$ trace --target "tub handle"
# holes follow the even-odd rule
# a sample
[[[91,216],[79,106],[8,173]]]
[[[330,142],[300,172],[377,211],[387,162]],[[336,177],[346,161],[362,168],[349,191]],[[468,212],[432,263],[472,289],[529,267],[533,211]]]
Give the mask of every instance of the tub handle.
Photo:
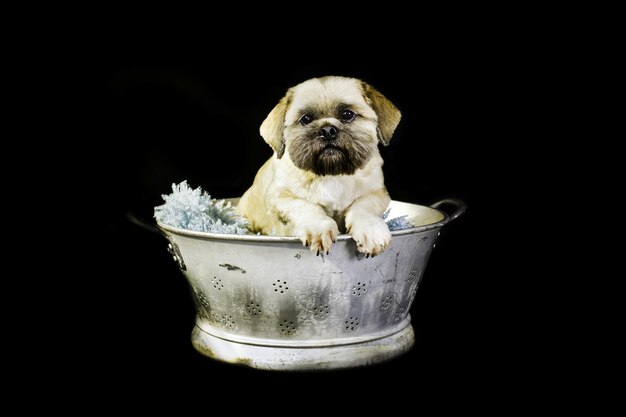
[[[150,222],[143,218],[131,212],[126,214],[127,220],[133,224],[142,228],[150,232],[162,235],[168,241],[168,245],[167,250],[182,271],[187,271],[186,265],[183,258],[178,246],[172,237],[159,228],[155,226]]]
[[[454,206],[454,211],[448,214],[448,218],[444,221],[444,224],[456,219],[460,216],[465,212],[467,207],[465,203],[461,200],[453,198],[447,198],[434,203],[429,207],[437,209],[442,206],[451,205],[449,206]]]

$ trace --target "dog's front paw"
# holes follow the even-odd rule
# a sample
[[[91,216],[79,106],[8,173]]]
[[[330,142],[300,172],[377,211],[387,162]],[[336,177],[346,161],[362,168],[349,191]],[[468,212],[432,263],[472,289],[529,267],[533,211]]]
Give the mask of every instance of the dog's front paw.
[[[335,242],[339,232],[338,227],[335,221],[329,218],[327,219],[321,219],[317,221],[301,225],[298,229],[297,235],[304,245],[310,247],[311,251],[317,255],[322,254],[328,254],[331,246]]]
[[[366,257],[375,256],[383,252],[388,246],[391,240],[391,234],[387,225],[381,218],[374,217],[369,219],[355,222],[351,225],[349,232],[357,244],[357,248],[359,252],[364,253]]]

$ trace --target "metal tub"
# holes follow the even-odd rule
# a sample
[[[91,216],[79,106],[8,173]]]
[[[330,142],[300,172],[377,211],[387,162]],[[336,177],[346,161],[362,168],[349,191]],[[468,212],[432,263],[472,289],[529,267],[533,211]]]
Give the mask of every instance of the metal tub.
[[[258,235],[233,235],[205,233],[176,228],[157,222],[158,227],[169,241],[168,249],[189,283],[197,314],[192,336],[193,346],[201,353],[217,360],[271,370],[306,370],[357,367],[389,360],[410,350],[414,343],[414,335],[409,312],[429,257],[442,227],[465,212],[465,204],[457,199],[441,200],[429,207],[395,201],[391,201],[389,218],[406,215],[415,227],[392,232],[391,245],[381,254],[370,259],[357,252],[355,243],[349,235],[340,235],[328,254],[316,256],[296,238]],[[444,205],[454,206],[451,215],[438,208]]]

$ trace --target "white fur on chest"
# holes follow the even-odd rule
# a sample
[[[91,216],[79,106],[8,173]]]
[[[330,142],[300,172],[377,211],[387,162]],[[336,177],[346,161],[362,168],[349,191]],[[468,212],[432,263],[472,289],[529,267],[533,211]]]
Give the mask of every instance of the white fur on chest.
[[[280,169],[285,171],[274,177],[281,179],[281,186],[287,189],[292,193],[306,201],[314,202],[324,209],[327,214],[332,217],[343,214],[353,203],[358,198],[373,191],[379,190],[385,186],[381,168],[382,160],[379,155],[374,155],[363,169],[358,170],[354,175],[321,176],[309,176],[295,175],[290,171],[299,169],[289,163],[281,165]]]
[[[353,175],[351,176],[342,176],[322,177],[312,181],[308,189],[304,190],[307,195],[306,199],[310,201],[314,201],[319,205],[324,208],[327,214],[343,213],[352,203],[357,198],[363,194],[364,188],[359,178]]]

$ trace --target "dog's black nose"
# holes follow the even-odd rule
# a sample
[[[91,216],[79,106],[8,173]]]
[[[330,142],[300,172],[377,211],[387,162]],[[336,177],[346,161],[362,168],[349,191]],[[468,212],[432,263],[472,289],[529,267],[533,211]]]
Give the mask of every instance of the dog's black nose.
[[[337,136],[338,132],[337,128],[331,125],[327,125],[322,127],[318,133],[321,136],[325,139],[329,140],[333,139]]]

